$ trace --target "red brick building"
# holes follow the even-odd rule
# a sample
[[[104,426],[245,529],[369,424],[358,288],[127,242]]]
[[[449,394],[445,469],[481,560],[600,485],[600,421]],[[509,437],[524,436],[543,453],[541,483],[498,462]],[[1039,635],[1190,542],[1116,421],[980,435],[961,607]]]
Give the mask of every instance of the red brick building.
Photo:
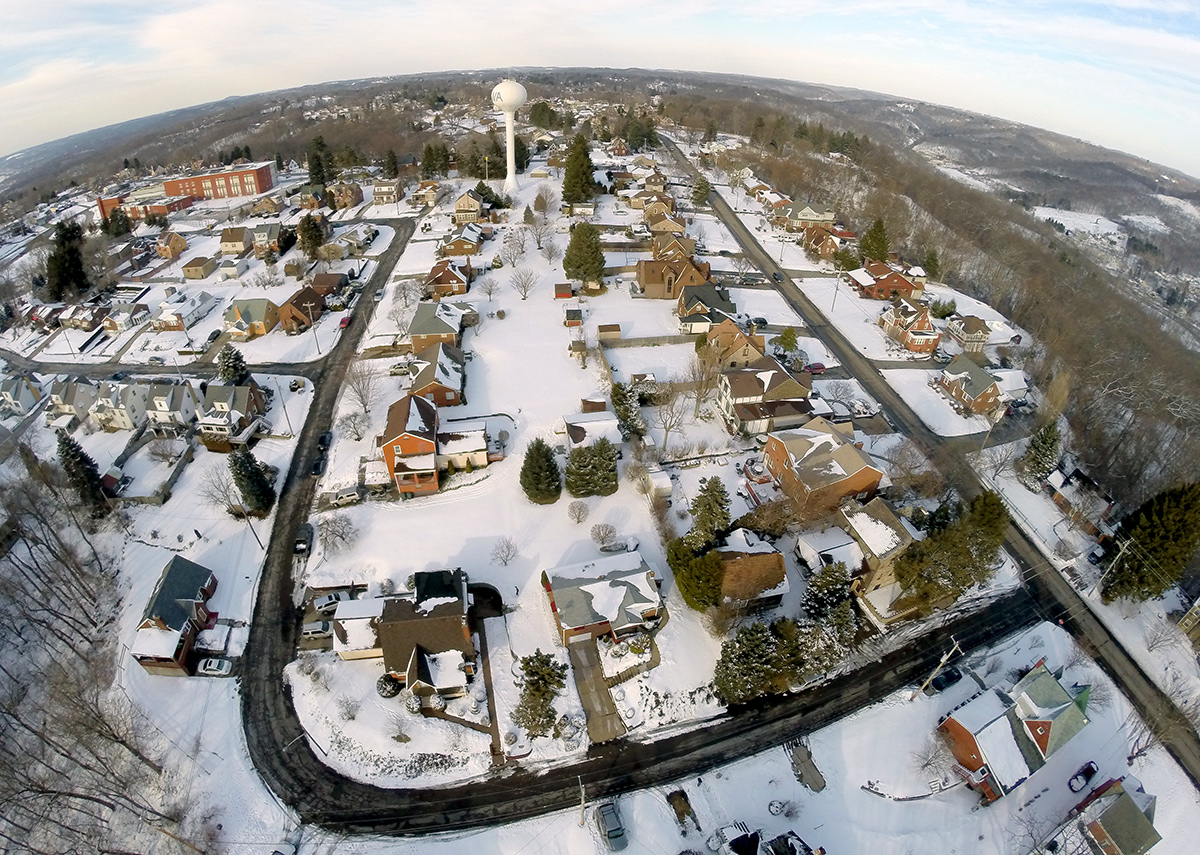
[[[253,164],[246,164],[186,177],[166,180],[164,184],[164,193],[168,196],[190,196],[200,199],[224,198],[256,195],[270,190],[274,187],[275,175],[273,161]]]
[[[385,431],[377,439],[389,473],[395,481],[398,491],[403,494],[424,495],[438,492],[437,441],[438,414],[436,405],[422,398],[406,395],[389,407]]]

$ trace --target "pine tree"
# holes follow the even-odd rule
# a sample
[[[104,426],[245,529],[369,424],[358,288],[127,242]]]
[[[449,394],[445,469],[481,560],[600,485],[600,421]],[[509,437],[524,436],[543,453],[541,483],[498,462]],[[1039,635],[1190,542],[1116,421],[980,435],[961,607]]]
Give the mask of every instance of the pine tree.
[[[881,218],[877,218],[863,234],[859,241],[860,252],[864,258],[877,261],[886,261],[890,250],[890,244],[888,234]]]
[[[608,496],[617,492],[619,484],[617,463],[618,457],[618,449],[606,438],[602,437],[591,446],[594,495]]]
[[[720,602],[723,577],[723,566],[718,552],[710,552],[704,555],[698,555],[683,538],[675,538],[667,546],[667,561],[682,597],[690,608],[699,611],[715,606]]]
[[[238,386],[247,384],[251,377],[250,372],[240,351],[230,344],[226,344],[219,353],[217,358],[218,368],[218,377],[223,384]]]
[[[726,705],[743,704],[777,688],[777,680],[779,675],[780,645],[778,638],[766,624],[756,623],[739,628],[736,636],[723,642],[721,653],[714,672],[713,687],[716,694]]]
[[[693,519],[693,527],[686,537],[688,544],[694,549],[701,549],[714,543],[719,533],[725,531],[730,526],[730,501],[721,478],[713,477],[701,480],[699,490],[691,505],[691,512]]]
[[[535,222],[535,218],[534,213],[530,206],[526,204],[523,214],[523,223],[527,225],[533,225]]]
[[[577,134],[574,138],[565,163],[562,196],[563,201],[569,204],[581,203],[590,200],[595,194],[594,176],[595,168],[590,157],[588,142],[584,136]]]
[[[317,259],[320,248],[324,242],[324,235],[315,218],[310,214],[306,214],[300,221],[296,230],[296,234],[301,251],[312,261]]]
[[[706,205],[709,196],[711,192],[711,186],[708,180],[701,175],[695,182],[691,196],[692,203],[696,205]]]
[[[940,259],[936,248],[931,248],[926,252],[922,265],[930,281],[941,281],[941,276],[942,272]]]
[[[814,620],[820,620],[826,618],[839,606],[850,599],[850,579],[845,563],[839,562],[824,567],[810,578],[802,602],[805,613]]]
[[[1180,578],[1185,567],[1200,545],[1200,483],[1189,483],[1162,491],[1145,502],[1122,522],[1116,540],[1119,545],[1110,561],[1103,589],[1104,602],[1125,598],[1140,601],[1157,597],[1169,590]]]
[[[535,653],[521,658],[522,684],[518,705],[513,710],[513,722],[523,728],[530,737],[540,737],[549,734],[555,723],[554,700],[565,685],[566,666],[538,648]]]
[[[90,507],[94,515],[99,516],[107,514],[110,509],[103,489],[101,477],[94,461],[73,438],[61,431],[58,435],[57,448],[60,464],[68,481],[78,494],[81,502]]]
[[[530,153],[528,145],[522,136],[518,135],[514,137],[514,158],[516,170],[522,173],[526,170],[530,161]]]
[[[614,411],[623,437],[627,439],[633,436],[644,437],[647,431],[647,427],[638,405],[638,401],[627,385],[613,382],[611,390],[611,397]]]
[[[551,504],[557,501],[561,493],[562,487],[559,467],[549,446],[541,438],[537,438],[528,447],[525,454],[519,478],[521,486],[530,501],[540,504]]]
[[[53,247],[46,260],[46,295],[50,300],[70,299],[78,296],[87,291],[90,287],[82,255],[83,235],[82,227],[79,223],[61,221],[56,225]]]
[[[326,166],[327,158],[330,156],[322,136],[317,136],[312,141],[308,155],[308,164],[309,184],[314,185],[325,185],[332,175],[327,174]]]
[[[385,154],[383,168],[384,178],[391,180],[396,179],[399,173],[399,165],[397,155],[393,149],[388,149]]]
[[[1031,489],[1038,489],[1040,485],[1058,464],[1060,456],[1060,434],[1056,421],[1051,421],[1035,432],[1024,455],[1017,461],[1016,468],[1024,483]]]
[[[598,283],[602,281],[604,269],[604,255],[598,230],[593,224],[584,222],[576,225],[572,232],[569,244],[563,259],[564,272],[568,277],[585,283],[592,282]]]
[[[283,157],[280,152],[276,152],[274,158],[275,163],[277,171],[280,172],[284,171],[285,165]]]
[[[786,352],[791,353],[796,352],[799,348],[797,333],[794,327],[789,326],[776,338],[775,344]]]
[[[565,486],[568,493],[574,498],[583,498],[596,495],[595,482],[594,455],[591,448],[582,446],[571,449],[565,471]]]
[[[846,598],[829,614],[824,626],[829,633],[832,641],[842,655],[850,650],[858,631],[858,620],[851,600]]]
[[[246,447],[242,446],[233,451],[229,457],[228,465],[235,484],[241,496],[241,503],[250,513],[264,515],[273,507],[276,497],[274,485],[270,482],[259,463]]]

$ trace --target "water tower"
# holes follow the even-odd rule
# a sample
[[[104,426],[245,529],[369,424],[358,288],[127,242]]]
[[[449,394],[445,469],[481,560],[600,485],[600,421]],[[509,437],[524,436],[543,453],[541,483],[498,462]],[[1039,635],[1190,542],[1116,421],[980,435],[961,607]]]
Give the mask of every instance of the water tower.
[[[527,101],[527,93],[524,87],[512,79],[506,78],[494,87],[491,94],[493,106],[504,113],[506,126],[506,147],[507,173],[504,185],[504,193],[513,194],[519,187],[516,176],[515,155],[515,113]]]

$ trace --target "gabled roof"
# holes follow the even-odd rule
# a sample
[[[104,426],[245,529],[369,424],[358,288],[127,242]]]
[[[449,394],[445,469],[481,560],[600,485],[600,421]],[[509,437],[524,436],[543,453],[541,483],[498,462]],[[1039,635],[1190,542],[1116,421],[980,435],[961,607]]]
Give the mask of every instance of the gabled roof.
[[[443,300],[437,303],[423,302],[418,305],[409,329],[410,336],[457,334],[461,331],[462,319],[465,313],[464,309]]]
[[[220,239],[220,244],[236,242],[243,243],[247,241],[247,229],[244,227],[227,227],[222,232]]]
[[[843,509],[843,515],[855,538],[863,547],[877,558],[886,559],[898,554],[912,542],[912,536],[892,510],[882,498],[877,497],[861,507],[847,507]]]
[[[438,418],[436,405],[426,399],[406,394],[389,407],[384,431],[381,437],[380,445],[384,446],[393,444],[402,436],[406,434],[425,439],[431,442],[436,442]]]
[[[638,551],[634,550],[578,564],[562,566],[546,572],[559,619],[564,628],[574,628],[609,622],[615,631],[642,623],[644,613],[658,608],[660,601],[652,572]]]
[[[698,307],[701,311],[716,310],[728,315],[735,314],[737,310],[734,304],[729,298],[727,293],[709,281],[701,284],[684,286],[680,294],[680,300],[685,314]]]
[[[838,483],[865,469],[878,470],[867,453],[856,447],[847,435],[835,425],[820,417],[815,417],[802,428],[772,433],[772,437],[782,443],[788,454],[791,468],[795,475],[810,491]]]
[[[993,385],[999,387],[994,377],[987,371],[968,357],[962,354],[957,354],[943,370],[942,375],[949,382],[962,379],[964,390],[968,397],[975,398],[982,394]]]
[[[246,323],[265,323],[268,314],[271,309],[278,310],[277,306],[267,298],[251,298],[249,299],[236,299],[232,301],[224,316],[226,321],[239,320]]]
[[[202,600],[201,590],[213,575],[208,568],[177,555],[167,563],[143,616],[143,622],[150,620],[162,624],[169,629],[182,630],[193,613],[189,604]]]
[[[461,392],[465,386],[464,357],[460,349],[443,343],[439,343],[417,354],[415,361],[421,365],[410,385],[411,390],[420,390],[433,383],[437,383],[447,388]]]
[[[798,376],[789,374],[773,357],[761,356],[746,367],[727,371],[723,373],[729,385],[732,398],[736,400],[750,398],[761,401],[777,398],[806,397],[811,391],[811,375],[802,371]]]
[[[467,617],[468,604],[465,575],[459,569],[434,571],[420,571],[414,574],[414,590],[413,595],[387,598],[378,625],[378,635],[386,671],[416,676],[419,654],[434,655],[455,651],[474,661],[475,651],[468,632]]]

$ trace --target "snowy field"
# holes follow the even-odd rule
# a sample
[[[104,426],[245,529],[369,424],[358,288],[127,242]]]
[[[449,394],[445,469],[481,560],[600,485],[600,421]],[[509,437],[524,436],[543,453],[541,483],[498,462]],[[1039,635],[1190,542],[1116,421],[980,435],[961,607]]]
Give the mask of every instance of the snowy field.
[[[889,369],[880,372],[887,382],[916,413],[925,425],[940,436],[958,436],[986,432],[992,424],[983,416],[962,416],[957,413],[947,397],[939,390],[929,384],[939,374],[939,370],[905,369]]]
[[[784,297],[778,292],[772,289],[744,288],[729,288],[729,294],[740,313],[752,317],[764,317],[771,326],[796,327],[798,332],[804,327],[804,321],[788,304]]]
[[[607,348],[605,354],[613,370],[613,379],[627,384],[633,374],[652,374],[659,382],[682,379],[686,374],[689,365],[696,356],[696,348],[691,343],[642,347]]]
[[[1083,232],[1096,235],[1118,234],[1121,230],[1121,226],[1117,223],[1099,215],[1041,206],[1035,206],[1033,210],[1034,216],[1040,220],[1054,220],[1061,224],[1070,232]]]
[[[621,337],[625,339],[676,335],[680,334],[678,319],[675,315],[676,302],[671,300],[658,300],[632,296],[629,279],[619,279],[610,283],[607,293],[599,296],[585,298],[583,304],[585,308],[584,329],[590,344],[595,342],[599,325],[616,323],[621,325]]]

